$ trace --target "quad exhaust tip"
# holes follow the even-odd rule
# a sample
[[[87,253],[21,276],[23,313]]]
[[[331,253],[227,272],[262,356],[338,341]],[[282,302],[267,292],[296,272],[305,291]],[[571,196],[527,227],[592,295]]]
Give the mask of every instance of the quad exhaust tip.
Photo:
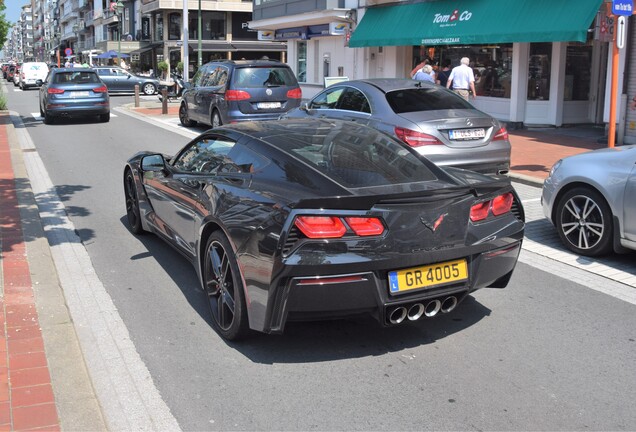
[[[421,303],[416,303],[409,306],[399,306],[394,308],[388,315],[389,322],[394,325],[399,324],[406,320],[413,321],[419,320],[422,316],[431,317],[436,316],[439,312],[444,313],[448,313],[454,310],[458,304],[459,301],[457,297],[453,296],[449,296],[442,300],[438,299],[432,300],[425,304]]]
[[[407,315],[407,309],[404,307],[397,307],[390,313],[389,320],[392,324],[399,324],[404,321]]]

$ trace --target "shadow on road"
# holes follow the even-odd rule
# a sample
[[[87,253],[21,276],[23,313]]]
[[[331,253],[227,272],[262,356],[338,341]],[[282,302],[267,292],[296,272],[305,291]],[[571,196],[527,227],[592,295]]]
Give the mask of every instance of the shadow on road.
[[[388,328],[383,327],[373,318],[364,316],[346,319],[305,322],[291,322],[287,324],[284,335],[268,335],[255,332],[247,339],[238,343],[227,342],[228,346],[240,352],[254,362],[266,364],[281,363],[306,363],[381,355],[432,343],[468,328],[489,315],[491,311],[471,296],[467,296],[452,313],[427,319],[423,318],[415,322],[410,322]],[[208,325],[213,326],[206,298],[199,284],[195,270],[189,261],[158,237],[151,234],[136,237],[148,251],[134,256],[129,259],[134,260],[150,257],[154,258],[179,288],[188,302]],[[128,223],[125,216],[119,220],[128,229]]]

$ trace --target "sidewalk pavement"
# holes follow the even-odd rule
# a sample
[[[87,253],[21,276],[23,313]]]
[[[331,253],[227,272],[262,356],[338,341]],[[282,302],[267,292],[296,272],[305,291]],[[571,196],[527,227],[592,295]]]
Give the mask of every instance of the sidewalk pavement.
[[[0,112],[0,321],[2,330],[0,337],[0,430],[107,430],[106,425],[85,368],[74,327],[65,307],[65,300],[58,282],[56,271],[50,255],[24,165],[22,152],[9,113]],[[512,147],[511,176],[529,184],[540,186],[553,165],[559,158],[607,146],[599,140],[603,132],[593,128],[509,130]],[[139,114],[154,117],[173,118],[178,116],[178,104],[168,103],[168,114],[162,114],[161,103],[144,101],[139,107],[127,107]]]

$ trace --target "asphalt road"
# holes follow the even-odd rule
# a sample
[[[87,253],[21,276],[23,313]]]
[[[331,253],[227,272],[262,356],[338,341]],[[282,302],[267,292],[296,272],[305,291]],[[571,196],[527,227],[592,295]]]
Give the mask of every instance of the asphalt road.
[[[283,336],[257,335],[240,344],[227,344],[211,328],[206,305],[191,265],[154,235],[135,237],[126,228],[121,169],[126,159],[141,149],[172,153],[188,142],[188,138],[118,112],[105,124],[89,121],[61,121],[48,126],[30,114],[38,112],[37,91],[15,92],[9,87],[9,109],[18,112],[90,256],[96,273],[112,298],[161,395],[184,430],[635,430],[636,376],[636,306],[570,281],[565,273],[545,271],[520,262],[508,288],[479,290],[449,315],[383,330],[371,319],[289,324]],[[112,97],[113,106],[132,102],[130,95]]]

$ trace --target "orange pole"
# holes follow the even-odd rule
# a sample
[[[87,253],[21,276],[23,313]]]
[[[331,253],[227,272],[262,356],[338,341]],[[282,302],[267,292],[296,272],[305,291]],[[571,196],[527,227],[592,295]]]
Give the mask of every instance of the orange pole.
[[[614,32],[612,46],[613,50],[612,61],[611,87],[610,102],[609,129],[608,138],[608,148],[612,148],[615,146],[616,130],[616,108],[618,88],[619,64],[619,49],[616,42],[618,27],[618,16],[614,16]]]

